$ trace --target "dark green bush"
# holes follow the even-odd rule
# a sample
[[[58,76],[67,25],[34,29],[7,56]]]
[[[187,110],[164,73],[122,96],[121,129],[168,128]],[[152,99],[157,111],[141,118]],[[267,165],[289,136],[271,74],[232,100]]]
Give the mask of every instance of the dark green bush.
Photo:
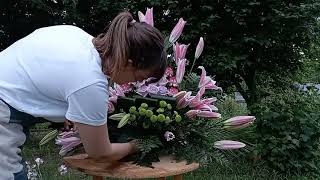
[[[304,93],[293,90],[285,90],[284,92],[270,96],[262,100],[262,102],[253,108],[257,115],[257,121],[258,151],[264,160],[266,160],[272,167],[282,171],[297,173],[304,173],[308,172],[317,173],[319,170],[319,156],[320,151],[319,147],[320,139],[320,96],[314,92],[310,92]]]
[[[205,64],[212,75],[216,75],[216,79],[225,90],[228,85],[235,85],[250,105],[254,103],[261,98],[260,89],[256,87],[264,81],[256,81],[263,73],[275,79],[282,75],[286,76],[296,71],[301,65],[301,52],[309,53],[310,44],[318,42],[319,28],[317,29],[317,19],[320,15],[320,0],[200,0],[121,0],[117,1],[103,0],[0,0],[0,50],[5,48],[13,42],[39,27],[58,24],[74,24],[84,29],[93,35],[97,35],[117,13],[126,9],[137,15],[138,10],[144,11],[146,7],[154,7],[155,26],[169,33],[180,16],[187,20],[187,25],[179,42],[186,43],[191,43],[189,50],[194,51],[198,38],[203,35],[205,42],[204,55],[198,60],[197,64]],[[189,59],[193,60],[193,53],[189,53]],[[166,9],[170,11],[168,15],[163,14]]]

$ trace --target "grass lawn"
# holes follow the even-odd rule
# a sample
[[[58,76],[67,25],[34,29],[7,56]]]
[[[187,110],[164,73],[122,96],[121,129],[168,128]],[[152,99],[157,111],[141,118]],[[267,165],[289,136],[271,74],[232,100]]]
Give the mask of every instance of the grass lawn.
[[[247,161],[243,160],[234,160],[231,166],[227,167],[217,164],[213,164],[208,167],[204,167],[194,172],[187,175],[185,179],[188,180],[201,180],[205,179],[212,180],[263,180],[286,179],[291,180],[299,179],[303,179],[308,180],[313,178],[302,176],[296,176],[282,175],[270,170],[262,164],[257,165],[253,165]],[[59,175],[58,168],[62,163],[62,158],[58,155],[59,147],[52,142],[40,148],[38,145],[39,142],[46,132],[44,131],[40,131],[38,132],[31,132],[30,136],[23,150],[23,156],[26,161],[34,162],[34,159],[38,157],[42,158],[44,160],[44,164],[40,166],[40,171],[44,180],[68,180],[91,179],[87,176],[77,171],[69,170],[67,174],[63,175]]]

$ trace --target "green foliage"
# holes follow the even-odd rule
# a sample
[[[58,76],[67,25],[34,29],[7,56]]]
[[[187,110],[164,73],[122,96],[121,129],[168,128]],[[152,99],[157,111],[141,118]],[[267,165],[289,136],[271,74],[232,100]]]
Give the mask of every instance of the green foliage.
[[[319,59],[320,55],[320,45],[318,44],[313,44],[310,49],[309,51],[313,52],[311,56],[304,56],[303,61],[303,65],[299,72],[298,72],[294,78],[294,79],[300,83],[319,83],[320,85],[320,63]],[[320,29],[320,24],[319,27]]]
[[[279,78],[282,74],[287,76],[296,71],[301,65],[302,51],[306,54],[314,53],[308,50],[311,44],[317,42],[319,35],[319,26],[317,26],[317,18],[320,14],[320,2],[316,0],[270,0],[266,1],[260,0],[183,0],[179,1],[169,0],[121,0],[116,2],[107,0],[84,1],[74,0],[4,0],[0,2],[0,50],[5,48],[15,41],[40,27],[58,24],[74,24],[94,35],[101,33],[105,27],[117,13],[126,9],[130,11],[136,15],[138,10],[142,11],[147,7],[154,7],[155,26],[168,35],[180,16],[184,18],[187,22],[184,33],[178,41],[185,44],[190,43],[189,51],[194,51],[199,35],[204,37],[206,46],[204,50],[204,55],[197,60],[196,65],[204,62],[211,75],[215,74],[218,81],[223,88],[234,84],[250,105],[262,97],[260,89],[256,88],[259,84],[263,85],[263,79],[258,82],[258,78]],[[168,9],[170,14],[165,13]],[[194,54],[189,53],[189,57]],[[193,57],[186,58],[193,59]]]
[[[245,115],[249,114],[248,110],[245,104],[241,104],[236,102],[235,99],[229,96],[226,96],[225,98],[217,103],[217,106],[219,110],[221,113],[223,119],[228,119],[235,116]]]
[[[287,171],[295,173],[301,173],[310,172],[317,173],[319,170],[319,157],[320,119],[320,97],[314,92],[303,93],[294,91],[289,89],[280,94],[275,94],[271,96],[264,98],[262,102],[253,108],[256,113],[258,121],[257,122],[258,150],[262,157],[264,159],[273,167],[281,171]]]

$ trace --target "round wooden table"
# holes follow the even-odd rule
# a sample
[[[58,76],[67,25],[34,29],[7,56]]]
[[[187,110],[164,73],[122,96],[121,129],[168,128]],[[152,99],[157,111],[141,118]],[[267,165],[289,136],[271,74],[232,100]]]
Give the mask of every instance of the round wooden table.
[[[200,164],[196,163],[187,164],[186,161],[177,162],[173,158],[169,156],[161,157],[160,162],[156,162],[152,164],[153,168],[149,167],[145,167],[134,164],[131,162],[109,162],[102,160],[95,160],[88,158],[86,154],[80,154],[75,156],[65,157],[64,160],[65,164],[70,168],[78,170],[92,176],[94,180],[102,180],[106,177],[115,178],[123,178],[134,179],[141,178],[139,179],[150,178],[158,178],[161,180],[165,180],[166,177],[173,176],[175,180],[182,180],[185,173],[190,172],[198,168]]]

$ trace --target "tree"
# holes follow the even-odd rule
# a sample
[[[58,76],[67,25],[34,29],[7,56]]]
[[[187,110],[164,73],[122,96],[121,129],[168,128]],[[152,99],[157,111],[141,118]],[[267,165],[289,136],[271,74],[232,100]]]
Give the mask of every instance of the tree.
[[[194,50],[200,35],[204,37],[206,46],[204,54],[197,64],[205,64],[210,74],[215,74],[218,81],[222,87],[236,86],[246,100],[249,106],[260,100],[264,96],[262,88],[266,79],[272,79],[274,83],[279,83],[283,76],[288,77],[297,71],[302,65],[301,52],[308,56],[311,43],[316,43],[319,32],[316,28],[317,19],[320,15],[320,2],[316,0],[198,0],[182,0],[178,1],[172,0],[122,0],[118,1],[100,0],[53,0],[49,1],[39,0],[3,0],[0,5],[0,49],[4,49],[8,45],[39,27],[44,26],[64,23],[77,25],[94,35],[99,34],[112,18],[119,12],[125,9],[129,10],[136,15],[138,10],[143,10],[147,7],[154,7],[155,21],[155,26],[167,34],[181,16],[187,21],[186,32],[179,41],[185,43],[192,43],[188,50]],[[169,14],[163,12],[169,10]]]

